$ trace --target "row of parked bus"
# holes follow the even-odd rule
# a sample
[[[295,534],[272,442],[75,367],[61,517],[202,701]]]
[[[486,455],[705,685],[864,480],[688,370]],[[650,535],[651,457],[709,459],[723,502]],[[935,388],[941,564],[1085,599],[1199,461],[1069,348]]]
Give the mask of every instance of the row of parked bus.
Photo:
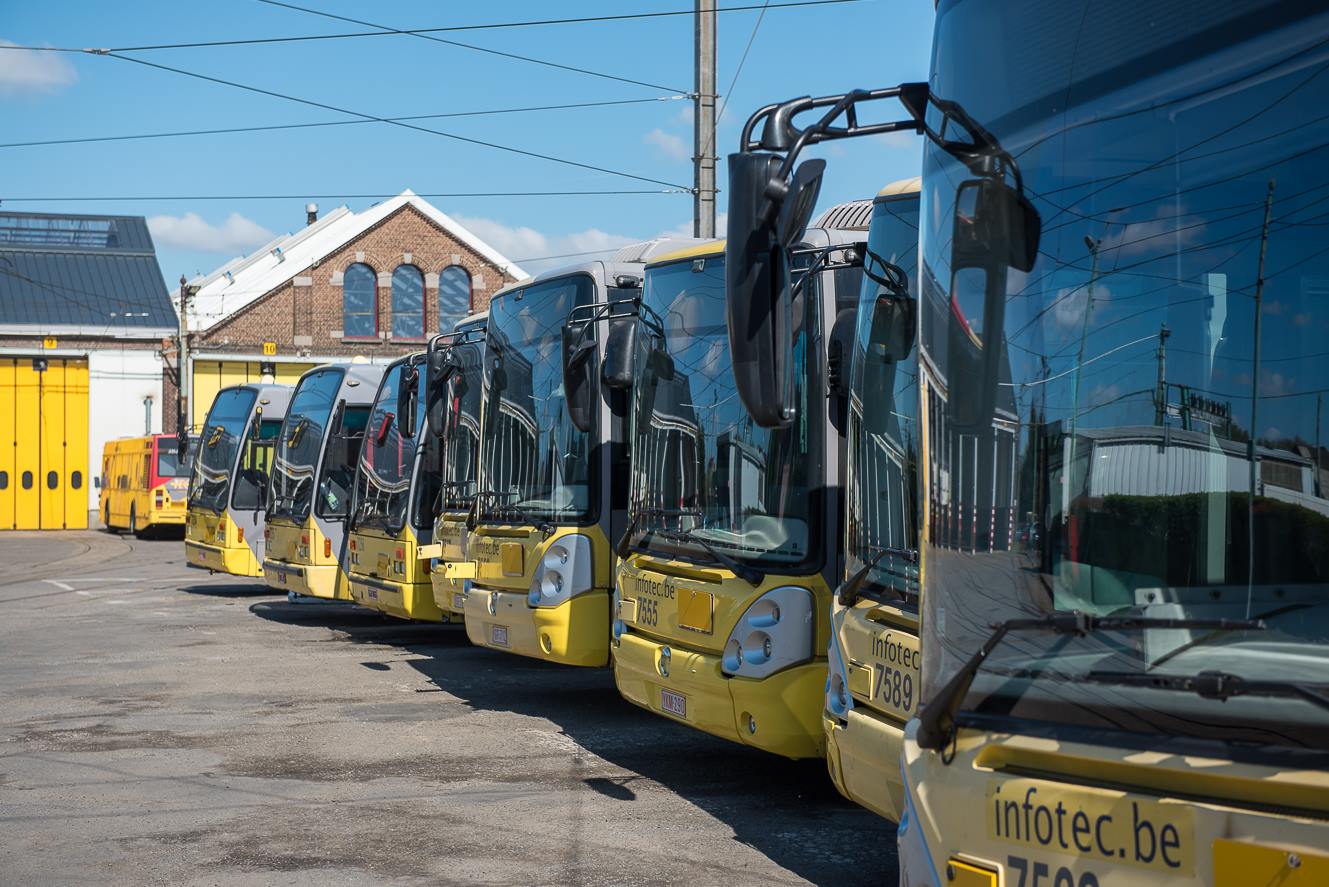
[[[1310,3],[974,2],[939,3],[929,81],[770,104],[752,115],[730,160],[726,241],[640,244],[609,259],[546,273],[497,293],[488,311],[385,368],[361,364],[315,369],[293,389],[246,385],[221,391],[199,436],[189,495],[187,554],[194,565],[254,576],[296,594],[354,601],[406,619],[462,622],[474,644],[553,662],[611,669],[624,698],[663,717],[786,757],[822,757],[842,793],[897,822],[902,884],[1087,887],[1103,884],[1309,885],[1329,883],[1329,523],[1319,414],[1329,375],[1329,250],[1323,245],[1329,16]],[[891,133],[919,135],[922,176],[811,219],[825,163],[799,156],[818,142]]]

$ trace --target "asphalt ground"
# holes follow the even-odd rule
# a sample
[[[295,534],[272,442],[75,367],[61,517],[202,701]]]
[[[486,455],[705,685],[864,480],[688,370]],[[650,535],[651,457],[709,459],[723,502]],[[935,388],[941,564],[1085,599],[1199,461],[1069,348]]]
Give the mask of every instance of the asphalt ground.
[[[404,623],[346,604],[292,604],[251,582],[185,568],[180,542],[90,533],[0,533],[0,884],[687,884],[892,884],[896,879],[894,827],[838,797],[820,762],[791,762],[704,735],[637,709],[618,698],[609,671],[558,667],[469,646],[463,628]]]

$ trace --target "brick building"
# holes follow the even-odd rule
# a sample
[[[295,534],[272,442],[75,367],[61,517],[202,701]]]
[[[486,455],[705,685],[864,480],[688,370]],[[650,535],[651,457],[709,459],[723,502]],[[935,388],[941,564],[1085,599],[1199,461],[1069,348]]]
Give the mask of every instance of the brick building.
[[[186,388],[192,395],[188,409],[193,427],[201,425],[215,392],[222,386],[265,377],[292,384],[302,372],[319,364],[358,356],[385,361],[422,348],[429,338],[471,313],[486,310],[492,293],[527,276],[518,266],[409,189],[398,196],[356,213],[343,206],[318,219],[311,205],[308,225],[185,285],[191,356]],[[175,427],[175,392],[166,397],[165,427]]]

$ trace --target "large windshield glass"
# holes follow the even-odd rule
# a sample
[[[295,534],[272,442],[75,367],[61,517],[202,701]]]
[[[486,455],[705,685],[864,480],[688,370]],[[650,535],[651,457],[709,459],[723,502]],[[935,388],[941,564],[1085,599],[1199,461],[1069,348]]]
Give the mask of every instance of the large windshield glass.
[[[975,224],[975,171],[931,146],[924,162],[922,325],[929,462],[928,505],[926,687],[937,688],[1001,619],[1065,610],[1178,618],[1263,619],[1265,630],[1149,629],[1075,638],[1022,630],[999,646],[966,706],[1032,717],[1282,743],[1329,743],[1326,713],[1305,702],[1247,697],[1225,703],[1128,685],[1103,687],[1115,675],[1189,676],[1217,670],[1248,679],[1329,685],[1329,512],[1323,408],[1329,389],[1329,248],[1324,244],[1329,206],[1329,16],[1304,3],[1164,3],[1166,25],[1141,29],[1134,2],[950,3],[939,12],[932,84],[935,97],[956,102],[993,135],[1014,163],[1041,222],[1040,254],[1028,274],[1011,269],[996,229]]]
[[[421,438],[424,410],[416,407],[417,422],[410,434],[402,434],[397,414],[399,407],[399,393],[404,383],[417,382],[423,375],[422,368],[400,362],[394,365],[385,375],[369,419],[361,452],[360,468],[357,477],[356,508],[355,522],[357,527],[375,527],[394,535],[403,529],[407,518],[413,469],[417,443]]]
[[[186,458],[182,458],[178,455],[174,438],[169,439],[158,439],[156,445],[157,454],[155,473],[160,478],[169,478],[188,477],[190,473],[190,467],[188,459],[189,452],[186,450]]]
[[[916,489],[920,438],[917,416],[917,362],[910,336],[900,336],[901,327],[912,327],[910,306],[881,281],[893,281],[882,263],[889,263],[906,272],[911,298],[917,294],[918,197],[879,198],[874,204],[863,277],[859,293],[850,375],[846,517],[846,556],[849,575],[869,566],[863,590],[884,589],[917,597],[917,569],[912,556],[890,552],[914,552],[918,546]]]
[[[227,503],[231,476],[256,398],[256,392],[245,387],[220,391],[210,409],[199,438],[199,445],[190,488],[190,504],[221,512]]]
[[[315,511],[321,518],[343,518],[349,515],[357,467],[370,414],[370,407],[365,405],[346,405],[339,414],[335,413],[319,476]]]
[[[300,523],[308,517],[312,505],[317,464],[324,437],[344,376],[343,369],[329,368],[311,373],[302,378],[292,400],[277,440],[272,474],[269,513],[270,517],[285,517]]]
[[[638,384],[634,390],[631,504],[633,522],[643,546],[708,559],[706,544],[735,558],[784,566],[808,561],[811,553],[810,496],[816,483],[818,459],[812,457],[807,373],[808,311],[801,307],[795,313],[801,319],[794,335],[794,359],[796,419],[788,428],[764,429],[752,420],[736,394],[726,326],[724,256],[715,255],[649,268],[642,298],[648,315],[658,317],[664,337],[644,323],[639,332],[643,343]],[[813,303],[813,295],[805,293],[797,300],[799,307]]]
[[[454,345],[451,350],[460,363],[460,367],[449,380],[445,398],[441,461],[441,510],[455,511],[468,510],[476,491],[480,434],[484,345],[483,340]]]
[[[579,274],[542,282],[495,299],[490,307],[483,377],[485,403],[478,486],[483,495],[479,513],[487,519],[521,523],[528,517],[553,522],[583,522],[592,518],[591,436],[573,426],[566,409],[562,381],[562,327],[573,306],[592,304],[597,286],[590,276]]]

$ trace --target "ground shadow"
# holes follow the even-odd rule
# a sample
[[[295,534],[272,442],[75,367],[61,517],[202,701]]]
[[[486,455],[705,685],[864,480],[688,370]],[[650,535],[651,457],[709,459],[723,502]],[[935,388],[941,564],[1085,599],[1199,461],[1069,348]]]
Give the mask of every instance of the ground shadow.
[[[267,596],[275,594],[273,590],[265,585],[255,583],[251,581],[245,581],[234,583],[223,583],[183,585],[178,586],[178,590],[190,594],[215,597],[240,598]]]
[[[585,669],[559,666],[469,645],[462,627],[403,622],[355,607],[304,608],[283,602],[255,603],[250,610],[262,618],[295,626],[329,628],[353,643],[386,645],[419,655],[406,662],[443,690],[476,709],[510,712],[549,720],[585,749],[621,768],[640,775],[617,779],[593,778],[583,780],[588,789],[628,805],[639,803],[634,781],[652,780],[727,824],[741,841],[799,876],[818,884],[894,883],[897,876],[895,832],[891,824],[841,798],[829,780],[824,761],[790,761],[711,736],[637,708],[619,697],[609,669]]]

